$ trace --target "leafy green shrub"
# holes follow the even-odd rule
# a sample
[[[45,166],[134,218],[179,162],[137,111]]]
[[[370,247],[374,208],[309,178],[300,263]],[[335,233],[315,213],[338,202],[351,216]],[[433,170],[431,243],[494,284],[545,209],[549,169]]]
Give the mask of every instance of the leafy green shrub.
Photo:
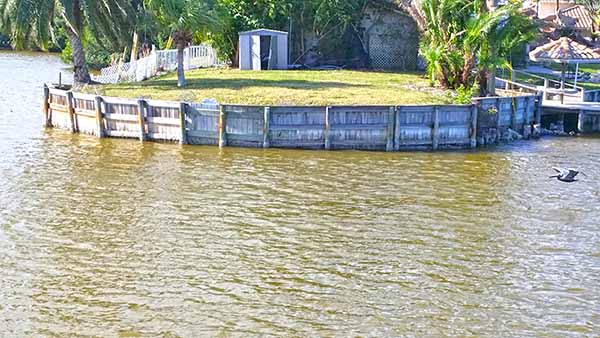
[[[469,87],[461,86],[456,89],[456,95],[453,101],[457,104],[468,104],[472,103],[472,99],[476,96],[479,91],[479,90],[478,86],[474,85]]]

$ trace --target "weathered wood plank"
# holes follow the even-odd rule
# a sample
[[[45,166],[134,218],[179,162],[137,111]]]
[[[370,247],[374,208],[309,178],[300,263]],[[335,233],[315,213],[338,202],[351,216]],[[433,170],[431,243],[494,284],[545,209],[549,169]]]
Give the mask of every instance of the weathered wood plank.
[[[219,120],[218,124],[219,138],[219,147],[226,147],[227,145],[227,128],[226,124],[227,118],[227,111],[226,111],[224,106],[220,104],[219,109]]]
[[[49,94],[50,94],[58,96],[65,96],[66,98],[67,92],[67,91],[62,90],[54,88],[49,88]]]
[[[187,139],[186,118],[187,113],[188,109],[188,105],[186,103],[182,102],[181,102],[179,106],[179,117],[180,139],[180,144],[186,144],[188,143]]]
[[[139,138],[139,131],[135,131],[117,130],[105,130],[105,135],[110,137],[129,138]]]
[[[434,108],[433,119],[432,140],[432,146],[433,150],[437,150],[439,146],[439,130],[440,126],[439,121],[439,109],[436,105]]]
[[[139,140],[143,142],[144,141],[146,140],[146,133],[145,112],[145,108],[146,102],[141,99],[137,101],[137,113],[139,128]]]
[[[44,84],[44,93],[42,107],[43,112],[44,116],[44,125],[47,129],[48,128],[52,126],[50,115],[50,106],[49,102],[50,98],[50,93],[49,89],[46,84],[45,86]]]
[[[104,115],[105,119],[113,121],[135,122],[139,122],[139,117],[136,115],[119,114],[113,113],[105,113]]]
[[[388,110],[387,120],[386,133],[386,151],[390,152],[394,150],[394,135],[395,127],[396,111],[396,107],[389,107]]]
[[[100,138],[104,137],[104,125],[102,109],[103,101],[101,96],[96,96],[95,99],[96,124],[97,128],[97,136]]]
[[[271,109],[270,107],[266,107],[264,108],[263,127],[263,148],[269,148],[270,146],[270,129],[271,113]]]
[[[96,96],[91,94],[77,93],[73,93],[73,97],[74,99],[90,101],[94,101]]]
[[[331,107],[326,107],[325,116],[325,121],[324,142],[324,148],[327,150],[331,150]]]
[[[187,132],[187,136],[189,137],[202,138],[210,138],[219,139],[219,134],[218,132],[204,131],[195,130],[191,130]]]
[[[180,119],[178,118],[157,117],[146,117],[145,119],[147,123],[152,123],[152,124],[168,126],[180,127]]]
[[[338,124],[334,124],[330,126],[330,130],[386,130],[388,126],[387,122],[386,124],[346,124],[342,125]]]
[[[82,109],[78,108],[74,108],[74,114],[78,116],[86,117],[91,118],[96,118],[96,114],[95,110]]]
[[[67,102],[66,100],[67,106],[67,111],[69,116],[70,124],[70,129],[72,133],[76,133],[77,132],[77,128],[75,118],[75,114],[73,104],[73,93],[69,91],[68,93],[67,91]]]
[[[471,116],[470,137],[470,144],[471,148],[476,148],[477,146],[477,134],[478,112],[478,108],[476,104],[471,105]]]
[[[239,141],[256,142],[260,142],[262,147],[263,137],[263,135],[240,134],[234,134],[228,133],[227,136],[227,141],[230,142]]]

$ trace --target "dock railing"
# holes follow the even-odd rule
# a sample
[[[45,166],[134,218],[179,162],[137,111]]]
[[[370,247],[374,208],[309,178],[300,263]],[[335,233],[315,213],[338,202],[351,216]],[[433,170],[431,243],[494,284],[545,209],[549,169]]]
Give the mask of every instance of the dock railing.
[[[503,85],[506,91],[521,91],[529,93],[535,93],[539,92],[543,93],[543,100],[551,100],[556,97],[563,103],[567,100],[578,102],[584,102],[586,95],[586,88],[572,84],[566,81],[560,81],[545,77],[535,74],[514,69],[511,73],[511,78],[509,79],[501,77],[497,77],[496,80],[498,84]],[[528,78],[529,83],[524,80],[518,80],[516,75],[521,75],[522,78]]]

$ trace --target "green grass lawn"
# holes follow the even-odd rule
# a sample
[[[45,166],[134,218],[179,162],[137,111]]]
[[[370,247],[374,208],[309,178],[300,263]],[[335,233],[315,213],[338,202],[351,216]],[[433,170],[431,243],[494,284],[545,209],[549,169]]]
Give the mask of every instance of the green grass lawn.
[[[594,74],[600,71],[600,64],[580,64],[579,68],[579,72]],[[588,82],[584,82],[578,81],[578,85],[586,89],[592,90],[596,90],[600,89],[600,84]],[[557,63],[552,63],[550,66],[551,69],[558,71],[562,71],[562,65]],[[569,65],[569,69],[574,73],[576,68],[576,65]],[[569,80],[568,83],[573,83],[573,80]],[[557,81],[561,77],[556,77]]]
[[[516,77],[517,82],[520,82],[535,85],[543,86],[543,80],[535,78],[522,74],[517,74]],[[578,81],[577,85],[584,88],[588,90],[596,90],[600,89],[600,84],[588,82],[584,82]],[[558,81],[560,81],[560,76],[553,76],[546,74],[537,74],[537,75]],[[573,84],[573,80],[567,80],[567,83]],[[553,82],[554,85],[558,86],[557,82]]]
[[[389,105],[406,104],[445,103],[452,100],[446,93],[429,87],[426,79],[420,73],[400,73],[344,70],[335,71],[244,71],[223,68],[221,69],[203,69],[185,72],[188,86],[183,89],[176,88],[176,74],[172,73],[150,80],[133,84],[128,83],[93,87],[86,90],[109,96],[136,98],[142,97],[151,99],[166,100],[200,101],[206,98],[216,98],[220,103],[254,105],[369,105],[382,104]]]

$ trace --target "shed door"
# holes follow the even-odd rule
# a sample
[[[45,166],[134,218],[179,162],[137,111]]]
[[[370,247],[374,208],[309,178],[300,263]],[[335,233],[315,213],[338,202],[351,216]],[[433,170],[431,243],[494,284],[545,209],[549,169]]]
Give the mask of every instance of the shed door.
[[[251,38],[251,48],[252,70],[261,70],[261,44],[261,40],[259,35],[252,35]]]
[[[278,37],[276,36],[272,36],[270,42],[270,48],[269,46],[270,51],[269,60],[269,64],[268,69],[270,70],[275,69],[279,69],[278,62]]]

